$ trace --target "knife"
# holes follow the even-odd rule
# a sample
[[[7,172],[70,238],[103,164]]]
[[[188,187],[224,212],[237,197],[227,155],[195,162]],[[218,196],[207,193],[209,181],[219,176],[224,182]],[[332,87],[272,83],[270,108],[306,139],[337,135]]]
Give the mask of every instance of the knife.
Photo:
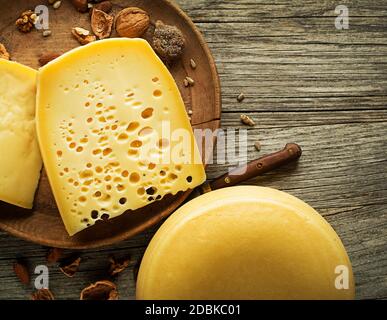
[[[302,154],[302,149],[297,143],[288,143],[282,150],[262,157],[252,161],[240,167],[236,168],[225,174],[209,182],[206,182],[200,186],[194,189],[189,198],[192,199],[202,194],[215,190],[236,185],[250,179],[264,174],[268,172],[279,168],[285,165],[298,160]]]

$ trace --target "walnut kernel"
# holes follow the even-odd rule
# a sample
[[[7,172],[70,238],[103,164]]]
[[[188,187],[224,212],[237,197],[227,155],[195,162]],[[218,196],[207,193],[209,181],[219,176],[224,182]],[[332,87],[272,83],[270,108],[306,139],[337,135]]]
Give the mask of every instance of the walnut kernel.
[[[96,41],[96,36],[95,36],[89,33],[91,32],[83,28],[77,27],[76,27],[72,29],[72,33],[73,35],[78,41],[81,45],[85,45],[90,43],[94,41]]]
[[[10,60],[10,55],[3,44],[1,42],[0,45],[0,58],[8,60]]]
[[[20,31],[24,33],[27,33],[31,31],[38,19],[38,17],[32,10],[28,10],[23,12],[22,12],[20,16],[16,21],[15,24],[19,30]]]
[[[31,299],[34,300],[54,300],[54,296],[53,295],[49,289],[40,289],[33,293]]]

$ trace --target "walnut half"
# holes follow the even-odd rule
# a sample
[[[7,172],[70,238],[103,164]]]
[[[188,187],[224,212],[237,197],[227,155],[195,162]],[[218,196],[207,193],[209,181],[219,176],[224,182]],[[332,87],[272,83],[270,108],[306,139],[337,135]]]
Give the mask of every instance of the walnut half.
[[[107,280],[103,280],[95,283],[83,289],[80,295],[80,300],[116,300],[118,299],[118,295],[117,288],[115,284]]]
[[[130,264],[130,259],[128,258],[121,259],[117,259],[113,256],[109,258],[110,265],[109,270],[109,274],[113,277],[124,271]]]
[[[10,60],[10,55],[3,44],[1,42],[0,45],[0,58],[8,60]]]

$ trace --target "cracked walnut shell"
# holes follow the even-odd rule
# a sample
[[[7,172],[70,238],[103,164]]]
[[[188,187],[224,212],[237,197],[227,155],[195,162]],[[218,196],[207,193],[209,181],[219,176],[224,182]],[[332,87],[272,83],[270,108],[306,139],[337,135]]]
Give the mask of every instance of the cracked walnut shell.
[[[78,270],[79,267],[81,262],[81,258],[80,257],[76,257],[78,258],[72,259],[64,262],[60,265],[60,269],[64,275],[65,274],[68,277],[74,277],[74,276]]]
[[[100,10],[106,13],[110,13],[112,10],[113,5],[112,4],[110,1],[104,1],[94,4],[93,9],[91,9],[92,12],[94,8]]]
[[[121,259],[117,259],[113,256],[109,258],[110,265],[109,269],[109,273],[111,276],[115,276],[124,271],[130,264],[130,260],[129,258]]]
[[[31,299],[34,300],[55,300],[53,295],[49,289],[40,289],[38,290],[32,294]]]
[[[115,284],[107,280],[101,280],[103,281],[98,281],[95,283],[83,289],[80,295],[80,300],[118,300],[118,293],[117,288]]]
[[[110,37],[114,21],[114,17],[102,11],[97,9],[93,9],[92,12],[91,21],[91,25],[93,33],[97,36],[98,39],[104,39]]]

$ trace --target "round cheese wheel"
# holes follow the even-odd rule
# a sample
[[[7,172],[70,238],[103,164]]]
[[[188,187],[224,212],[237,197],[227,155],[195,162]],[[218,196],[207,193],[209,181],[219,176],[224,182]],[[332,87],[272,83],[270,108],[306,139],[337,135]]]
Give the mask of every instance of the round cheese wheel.
[[[144,255],[138,275],[136,295],[138,299],[291,299],[354,299],[354,284],[351,264],[344,247],[334,230],[314,209],[299,199],[278,190],[253,186],[240,186],[223,189],[205,194],[191,201],[176,211],[161,227],[152,240]]]

